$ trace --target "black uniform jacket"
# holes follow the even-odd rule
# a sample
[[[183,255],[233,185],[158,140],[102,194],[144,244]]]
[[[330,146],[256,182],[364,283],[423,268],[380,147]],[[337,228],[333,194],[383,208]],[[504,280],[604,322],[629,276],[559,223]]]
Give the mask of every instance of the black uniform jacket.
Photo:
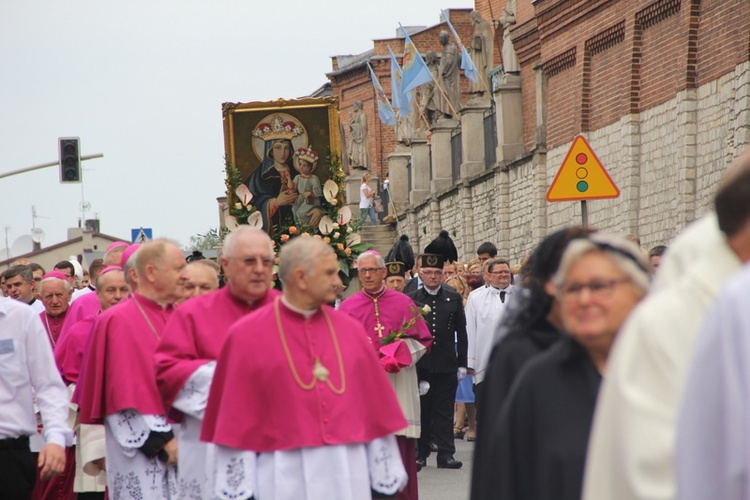
[[[424,318],[434,338],[430,353],[423,356],[418,363],[418,369],[427,371],[431,373],[455,373],[459,367],[467,367],[467,360],[468,340],[466,330],[466,321],[461,297],[457,292],[449,290],[442,284],[437,295],[431,295],[422,289],[406,294],[420,307],[427,305],[432,309]],[[454,333],[457,344],[457,349],[454,345]]]

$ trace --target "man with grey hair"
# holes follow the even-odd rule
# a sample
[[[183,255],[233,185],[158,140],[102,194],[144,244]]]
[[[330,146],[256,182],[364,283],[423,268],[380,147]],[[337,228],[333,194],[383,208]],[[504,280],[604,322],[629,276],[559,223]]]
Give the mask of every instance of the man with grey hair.
[[[402,458],[409,477],[408,487],[398,498],[402,500],[418,499],[416,460],[416,442],[421,432],[421,420],[416,363],[427,351],[434,340],[420,312],[409,297],[401,293],[388,289],[384,283],[387,272],[386,265],[381,255],[374,251],[366,251],[357,258],[358,273],[363,289],[342,302],[339,311],[344,312],[356,319],[365,327],[367,338],[378,355],[398,398],[402,410],[408,421],[408,426],[396,433]],[[389,336],[400,334],[400,339],[388,343]]]
[[[666,272],[657,277],[658,289],[650,294],[632,313],[619,335],[608,364],[607,375],[602,383],[590,439],[583,496],[584,500],[674,499],[677,494],[675,474],[675,437],[678,409],[682,399],[695,340],[705,316],[720,290],[750,257],[750,151],[746,151],[727,174],[715,198],[715,214],[685,231],[687,236],[676,239],[663,261]],[[700,478],[694,478],[695,487],[700,481],[714,489],[710,498],[728,498],[710,476],[718,465],[722,474],[727,474],[718,461],[705,459],[705,454],[701,460]],[[686,250],[691,259],[682,261],[677,273],[670,262],[677,256],[685,256]]]
[[[40,313],[44,311],[44,304],[36,298],[36,288],[33,274],[30,268],[25,265],[15,265],[4,272],[5,281],[4,283],[10,297],[14,299],[29,305],[35,312]]]
[[[45,328],[51,348],[55,350],[60,339],[63,326],[67,321],[67,314],[73,290],[71,283],[63,272],[54,269],[44,275],[39,285],[39,292],[40,298],[46,310],[39,315]],[[46,498],[54,492],[59,492],[65,497],[73,495],[73,483],[72,479],[75,475],[76,464],[75,457],[75,447],[66,447],[66,463],[64,471],[60,476],[37,482],[32,497]],[[31,439],[32,450],[39,449],[43,437],[39,434]],[[72,421],[68,422],[72,425]]]
[[[279,274],[284,285],[282,296],[238,321],[231,327],[218,360],[203,424],[201,439],[216,444],[214,493],[223,498],[304,498],[308,500],[370,500],[374,491],[378,495],[393,495],[405,486],[406,477],[394,433],[407,426],[393,391],[360,323],[326,305],[335,299],[340,285],[338,261],[331,247],[320,240],[301,236],[284,245],[281,252]],[[279,419],[268,425],[268,415],[285,415],[293,417]],[[248,381],[252,381],[253,391],[246,390]]]
[[[73,288],[70,283],[63,274],[57,271],[51,271],[44,276],[39,286],[40,297],[45,309],[40,315],[48,335],[53,351],[57,344],[64,324],[69,306]]]
[[[143,499],[169,498],[177,492],[176,470],[177,454],[177,443],[171,426],[168,422],[154,376],[153,359],[155,350],[173,311],[173,304],[181,297],[186,261],[179,247],[171,241],[160,239],[142,245],[135,255],[135,266],[138,277],[138,289],[129,300],[100,314],[94,326],[86,355],[85,367],[79,384],[80,422],[87,424],[104,424],[106,432],[107,474],[110,495],[115,498],[139,491]]]
[[[180,464],[179,489],[180,498],[212,498],[211,481],[205,465],[211,462],[213,448],[200,441],[200,431],[216,362],[231,325],[244,316],[271,302],[280,293],[271,288],[274,260],[273,243],[266,232],[244,225],[234,230],[225,240],[221,262],[228,281],[224,288],[205,295],[195,297],[180,305],[168,323],[154,356],[157,382],[165,406],[173,418],[182,422],[178,432]],[[199,260],[192,262],[187,266],[199,266],[211,270]]]

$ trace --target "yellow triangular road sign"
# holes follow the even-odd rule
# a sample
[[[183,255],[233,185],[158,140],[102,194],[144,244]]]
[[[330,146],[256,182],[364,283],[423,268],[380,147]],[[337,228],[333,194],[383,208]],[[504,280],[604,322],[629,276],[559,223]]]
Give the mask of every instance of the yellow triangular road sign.
[[[571,201],[595,199],[615,198],[619,197],[620,191],[603,166],[584,137],[579,135],[574,140],[546,195],[548,201]]]

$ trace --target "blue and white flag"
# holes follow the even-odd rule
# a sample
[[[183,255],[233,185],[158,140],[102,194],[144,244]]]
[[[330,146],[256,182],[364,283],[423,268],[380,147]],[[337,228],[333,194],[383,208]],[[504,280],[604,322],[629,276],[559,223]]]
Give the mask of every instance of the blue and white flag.
[[[405,37],[403,62],[402,69],[402,87],[401,92],[404,94],[432,80],[432,75],[428,67],[424,61],[416,47],[411,40],[403,26],[399,25]]]
[[[391,55],[391,90],[392,94],[391,99],[393,108],[401,110],[403,116],[409,113],[411,105],[412,96],[410,92],[403,93],[402,88],[402,71],[398,64],[395,56],[389,45],[387,47]]]
[[[396,126],[396,119],[395,114],[381,85],[380,84],[372,68],[368,61],[367,66],[370,72],[372,80],[377,96],[378,113],[382,123],[388,126]]]
[[[446,11],[442,9],[441,15],[447,24],[456,42],[461,50],[461,62],[460,67],[464,72],[465,76],[473,82],[478,84],[479,78],[476,67],[467,50],[462,43],[457,33],[448,18]]]

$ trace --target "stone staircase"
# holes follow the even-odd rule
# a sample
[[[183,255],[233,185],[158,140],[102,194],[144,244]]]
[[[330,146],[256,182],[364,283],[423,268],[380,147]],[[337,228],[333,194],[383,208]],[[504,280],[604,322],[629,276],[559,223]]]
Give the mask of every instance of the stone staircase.
[[[387,254],[395,243],[398,236],[395,227],[390,225],[384,225],[370,226],[368,222],[368,225],[363,226],[361,232],[362,242],[368,243],[372,245],[373,249],[377,251],[385,258]]]

